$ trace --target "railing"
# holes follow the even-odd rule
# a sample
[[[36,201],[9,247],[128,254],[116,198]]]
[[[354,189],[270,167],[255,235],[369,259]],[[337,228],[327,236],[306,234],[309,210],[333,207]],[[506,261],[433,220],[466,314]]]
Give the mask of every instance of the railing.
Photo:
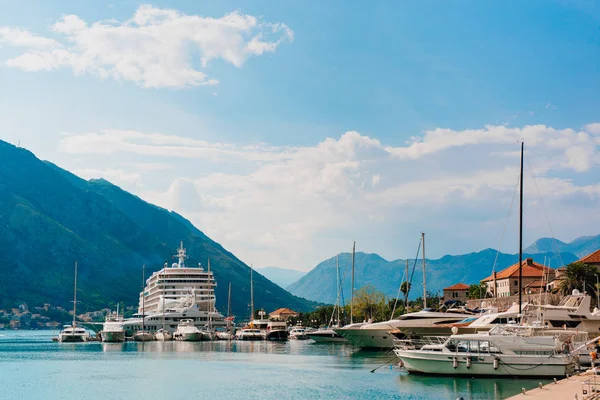
[[[583,399],[600,399],[600,379],[595,375],[590,378],[582,382],[582,389]]]

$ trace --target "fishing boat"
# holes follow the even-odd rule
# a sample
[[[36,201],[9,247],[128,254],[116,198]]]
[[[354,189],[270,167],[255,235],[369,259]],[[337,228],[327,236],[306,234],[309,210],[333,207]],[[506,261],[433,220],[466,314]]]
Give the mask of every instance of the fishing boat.
[[[196,327],[193,320],[189,319],[181,320],[173,336],[175,340],[182,341],[195,342],[203,340],[203,335],[201,331]]]
[[[119,305],[117,305],[117,309],[116,313],[111,313],[107,316],[103,325],[102,330],[100,334],[102,342],[109,342],[117,343],[125,341],[125,332],[123,326],[123,317],[119,313]]]
[[[64,343],[69,342],[88,342],[89,336],[84,328],[77,326],[76,316],[77,292],[77,271],[78,265],[75,261],[74,284],[74,289],[73,312],[73,318],[72,325],[65,325],[63,330],[59,334],[58,338],[58,342]]]
[[[576,356],[564,351],[563,343],[553,336],[538,336],[527,334],[523,329],[512,330],[502,325],[498,325],[488,332],[479,334],[458,334],[447,337],[428,337],[421,339],[397,340],[394,351],[401,361],[404,368],[410,373],[438,375],[452,375],[510,377],[559,377],[574,373]]]

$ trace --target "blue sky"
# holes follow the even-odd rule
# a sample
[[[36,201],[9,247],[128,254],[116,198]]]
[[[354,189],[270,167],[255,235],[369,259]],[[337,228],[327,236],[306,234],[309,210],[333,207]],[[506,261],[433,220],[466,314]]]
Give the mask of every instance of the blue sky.
[[[359,241],[359,248],[393,258],[409,256],[421,230],[431,233],[431,256],[497,247],[512,194],[518,138],[524,138],[556,236],[564,240],[597,232],[598,178],[600,87],[600,10],[592,1],[462,2],[433,1],[413,2],[282,1],[163,1],[144,6],[135,2],[0,2],[0,138],[27,147],[37,154],[87,178],[104,177],[148,200],[180,212],[248,263],[306,269]],[[540,203],[532,198],[526,239],[550,235]],[[235,11],[239,25],[213,25]],[[153,23],[133,21],[135,15],[160,15]],[[99,20],[104,29],[91,29]],[[503,250],[514,251],[514,241]]]

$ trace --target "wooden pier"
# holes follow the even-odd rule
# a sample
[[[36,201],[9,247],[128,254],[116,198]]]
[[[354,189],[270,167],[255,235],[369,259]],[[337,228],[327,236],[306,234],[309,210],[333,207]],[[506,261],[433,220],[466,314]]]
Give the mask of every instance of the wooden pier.
[[[577,375],[547,384],[539,388],[532,389],[523,393],[508,398],[508,400],[547,400],[551,399],[586,400],[600,399],[600,375],[596,375],[590,370]]]

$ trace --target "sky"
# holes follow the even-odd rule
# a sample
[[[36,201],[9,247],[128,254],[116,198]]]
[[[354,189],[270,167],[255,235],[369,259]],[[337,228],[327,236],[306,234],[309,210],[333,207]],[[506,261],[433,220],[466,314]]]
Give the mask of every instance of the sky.
[[[517,199],[520,141],[525,141],[524,246],[543,236],[566,241],[600,232],[600,8],[595,1],[372,1],[159,1],[145,4],[132,1],[0,1],[0,139],[20,145],[86,179],[104,178],[154,204],[176,211],[248,264],[306,270],[337,253],[350,251],[355,240],[359,251],[377,253],[388,259],[413,257],[422,231],[426,233],[428,259],[477,251],[490,247],[511,253],[518,252]]]

